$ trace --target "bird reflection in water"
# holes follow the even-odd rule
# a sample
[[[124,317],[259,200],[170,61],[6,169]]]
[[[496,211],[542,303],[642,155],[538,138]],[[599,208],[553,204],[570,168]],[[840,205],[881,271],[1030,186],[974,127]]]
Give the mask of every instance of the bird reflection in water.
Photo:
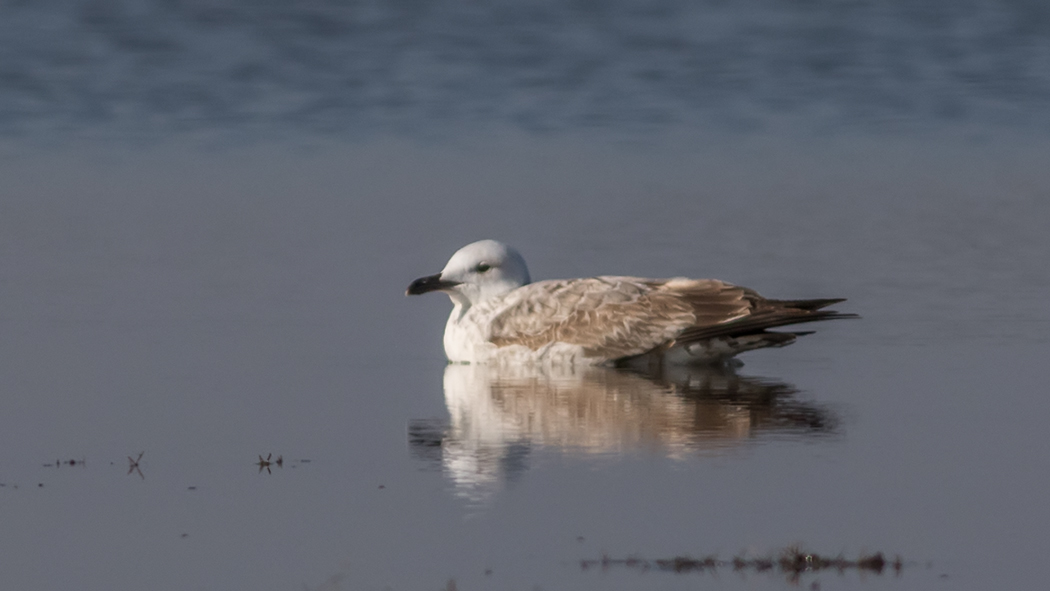
[[[459,494],[480,502],[526,471],[534,451],[541,449],[576,455],[621,454],[639,450],[655,451],[672,458],[719,454],[768,436],[803,438],[826,436],[835,432],[837,421],[832,411],[820,405],[799,400],[794,386],[775,380],[737,375],[732,368],[666,367],[654,374],[599,367],[529,368],[450,364],[443,373],[445,398],[450,420],[415,420],[409,424],[409,440],[414,456],[446,472]]]

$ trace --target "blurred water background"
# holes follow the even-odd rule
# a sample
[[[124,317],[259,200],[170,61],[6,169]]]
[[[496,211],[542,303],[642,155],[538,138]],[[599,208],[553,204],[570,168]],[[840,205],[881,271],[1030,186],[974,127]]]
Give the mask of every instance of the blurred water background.
[[[901,574],[809,573],[800,581],[829,589],[1039,588],[1047,544],[1050,449],[1045,441],[1050,347],[1050,167],[1050,7],[1033,1],[431,2],[56,1],[0,3],[0,528],[0,587],[15,589],[563,589],[796,588],[777,573],[672,573],[580,567],[599,557],[761,556],[795,544],[825,554],[899,553],[908,565]],[[661,377],[602,371],[501,375],[445,364],[440,340],[449,304],[443,297],[403,298],[410,280],[437,271],[458,246],[491,236],[519,247],[536,279],[612,274],[717,277],[781,298],[841,297],[863,320],[827,324],[787,349],[750,353],[736,374],[695,370]]]

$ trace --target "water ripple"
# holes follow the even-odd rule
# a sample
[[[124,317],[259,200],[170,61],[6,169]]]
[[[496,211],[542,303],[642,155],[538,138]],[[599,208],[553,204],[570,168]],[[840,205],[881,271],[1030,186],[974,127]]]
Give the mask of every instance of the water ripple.
[[[9,134],[39,129],[111,127],[145,132],[223,128],[304,129],[343,133],[491,122],[538,130],[608,127],[664,128],[697,122],[740,127],[757,126],[784,116],[805,118],[820,126],[925,125],[961,121],[1024,124],[1044,120],[1050,97],[1050,7],[1037,2],[835,2],[665,2],[655,7],[639,0],[555,2],[536,0],[521,2],[273,2],[152,0],[141,2],[10,2],[0,5],[0,131]]]

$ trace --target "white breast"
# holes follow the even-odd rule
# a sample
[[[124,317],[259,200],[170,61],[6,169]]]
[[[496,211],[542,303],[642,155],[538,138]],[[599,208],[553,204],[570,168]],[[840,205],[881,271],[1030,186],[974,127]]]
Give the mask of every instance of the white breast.
[[[447,322],[444,334],[443,342],[446,355],[451,362],[458,363],[479,363],[487,361],[491,356],[496,347],[487,341],[487,331],[473,319],[473,314],[464,313],[461,305],[457,303],[454,307]]]

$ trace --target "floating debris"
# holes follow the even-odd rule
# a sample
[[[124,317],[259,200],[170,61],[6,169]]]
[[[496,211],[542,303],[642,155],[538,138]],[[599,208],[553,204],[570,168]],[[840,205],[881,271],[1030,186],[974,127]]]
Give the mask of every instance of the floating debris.
[[[777,557],[761,557],[753,558],[738,556],[725,560],[713,555],[701,558],[693,558],[689,556],[678,556],[668,559],[651,560],[634,557],[615,559],[604,555],[598,560],[580,560],[582,570],[598,567],[604,570],[615,567],[624,567],[642,570],[658,570],[678,573],[699,572],[712,572],[721,568],[729,568],[738,572],[765,572],[776,570],[788,576],[792,581],[796,581],[802,574],[833,570],[840,572],[851,570],[877,574],[881,574],[889,567],[898,575],[905,565],[899,556],[891,561],[887,560],[882,552],[860,556],[854,561],[841,556],[827,557],[792,547],[786,549]]]
[[[72,459],[64,460],[58,459],[53,463],[48,463],[42,465],[45,467],[53,467],[57,468],[64,465],[71,466],[86,466],[86,458],[78,459]]]
[[[137,473],[144,481],[144,475],[141,470],[139,463],[143,456],[145,452],[140,452],[137,457],[138,458],[133,458],[130,456],[127,457],[129,462],[129,467],[127,475],[131,475],[133,472]]]
[[[268,473],[272,475],[271,466],[276,466],[281,468],[285,465],[285,461],[282,455],[278,455],[274,460],[272,453],[268,453],[264,459],[260,454],[258,457],[258,461],[254,463],[259,469],[260,474],[265,469]],[[310,463],[311,460],[307,459],[290,459],[288,462],[290,468],[295,468],[300,464]]]
[[[264,468],[268,474],[272,474],[270,467],[273,462],[271,462],[272,454],[268,454],[265,459],[260,455],[258,456],[259,460],[256,464],[259,469],[260,474]]]

